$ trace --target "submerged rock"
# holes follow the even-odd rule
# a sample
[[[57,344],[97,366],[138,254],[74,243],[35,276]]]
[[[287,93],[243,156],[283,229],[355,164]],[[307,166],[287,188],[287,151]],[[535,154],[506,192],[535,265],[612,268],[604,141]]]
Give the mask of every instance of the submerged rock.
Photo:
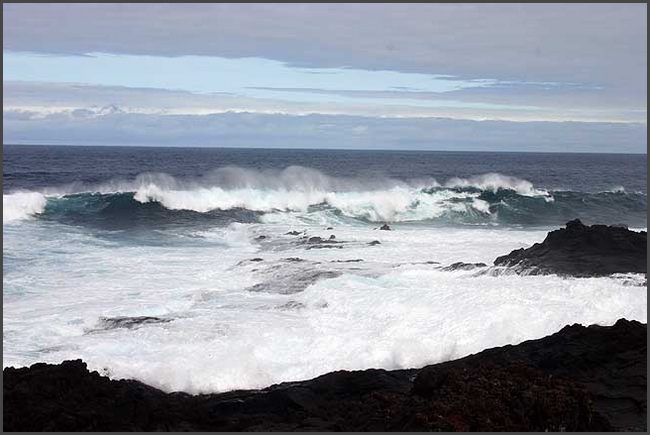
[[[185,393],[167,393],[133,380],[111,380],[87,369],[82,360],[66,361],[57,365],[39,363],[27,368],[5,368],[3,372],[4,431],[116,431],[120,430],[229,431],[255,430],[260,431],[440,431],[463,430],[494,431],[571,431],[646,430],[647,326],[634,321],[620,320],[612,327],[568,326],[550,336],[512,346],[490,349],[462,359],[411,370],[393,370],[336,371],[310,380],[278,384],[265,389],[193,396]]]
[[[236,264],[239,266],[243,265],[250,262],[260,262],[264,261],[262,258],[258,257],[255,258],[242,260]]]
[[[374,240],[370,242],[369,241],[368,245],[373,246],[381,244],[379,241],[375,240]]]
[[[616,273],[647,273],[647,232],[635,232],[619,226],[594,225],[587,226],[577,219],[567,223],[565,228],[549,232],[544,241],[526,249],[518,249],[496,259],[493,265],[514,267],[518,272],[537,274],[555,274],[581,277],[610,275]]]
[[[309,237],[307,241],[307,249],[320,249],[337,248],[341,249],[344,247],[340,245],[346,242],[335,241],[335,235],[330,235],[329,239],[324,239],[318,236]]]
[[[282,310],[294,310],[301,309],[305,308],[305,304],[295,301],[291,300],[284,304],[278,306],[275,308]]]
[[[297,257],[287,257],[282,259],[282,260],[288,262],[303,262],[307,260]]]
[[[294,231],[290,231],[284,234],[287,235],[292,235],[296,236],[301,234],[303,233],[295,230]]]
[[[261,292],[283,294],[292,294],[301,292],[311,285],[321,280],[336,278],[340,276],[342,272],[334,270],[304,269],[300,270],[291,270],[285,275],[274,274],[271,278],[247,288],[248,291],[255,292]]]
[[[133,329],[148,324],[155,324],[171,322],[174,319],[168,318],[162,318],[150,316],[136,316],[132,317],[123,316],[119,317],[101,317],[99,320],[99,328],[93,330],[90,332],[95,332],[98,330],[105,330],[122,328]]]

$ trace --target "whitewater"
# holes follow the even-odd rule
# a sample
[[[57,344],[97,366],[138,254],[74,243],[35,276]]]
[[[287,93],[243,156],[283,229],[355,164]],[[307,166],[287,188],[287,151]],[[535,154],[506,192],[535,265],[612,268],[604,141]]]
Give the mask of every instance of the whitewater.
[[[547,233],[575,216],[591,222],[626,223],[634,230],[645,229],[646,194],[630,185],[587,191],[568,185],[542,185],[507,173],[486,171],[468,175],[341,176],[298,164],[274,168],[254,168],[230,165],[188,175],[151,171],[70,182],[17,185],[3,193],[3,363],[5,367],[82,358],[92,368],[115,379],[134,378],[167,391],[208,392],[264,387],[279,382],[306,379],[335,370],[377,367],[389,369],[416,367],[460,357],[492,347],[542,337],[572,323],[612,325],[620,317],[647,322],[645,276],[631,274],[600,278],[571,278],[519,275],[491,266],[496,257],[543,240]],[[465,268],[448,267],[456,262],[485,263]],[[310,243],[313,236],[332,243]],[[393,231],[377,229],[387,222]]]

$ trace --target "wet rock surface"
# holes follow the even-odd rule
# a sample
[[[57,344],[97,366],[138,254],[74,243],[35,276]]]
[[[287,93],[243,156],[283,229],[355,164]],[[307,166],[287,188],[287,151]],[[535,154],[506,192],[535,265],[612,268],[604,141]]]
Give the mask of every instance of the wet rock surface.
[[[81,360],[67,361],[57,365],[39,363],[27,368],[7,368],[3,370],[4,430],[58,430],[62,431],[99,430],[216,430],[227,431],[250,430],[346,430],[350,431],[439,430],[527,431],[562,430],[644,430],[646,426],[646,325],[621,319],[612,327],[571,325],[546,338],[489,350],[458,360],[411,370],[338,371],[305,381],[280,384],[264,389],[192,396],[184,393],[166,393],[133,380],[111,380],[87,369]]]
[[[171,322],[174,319],[168,318],[164,318],[149,316],[142,316],[128,317],[125,316],[121,317],[100,317],[98,328],[88,332],[94,332],[98,330],[105,330],[121,328],[134,329],[147,324],[155,324]]]
[[[442,270],[447,271],[452,271],[461,270],[465,271],[469,270],[473,270],[477,268],[482,268],[488,266],[484,263],[471,263],[457,262],[442,268]]]
[[[519,272],[531,274],[554,274],[579,277],[604,276],[616,273],[647,273],[647,233],[631,231],[624,227],[599,225],[586,226],[576,219],[567,223],[565,228],[549,232],[544,241],[526,249],[518,249],[498,258],[494,262],[494,266],[508,266]]]

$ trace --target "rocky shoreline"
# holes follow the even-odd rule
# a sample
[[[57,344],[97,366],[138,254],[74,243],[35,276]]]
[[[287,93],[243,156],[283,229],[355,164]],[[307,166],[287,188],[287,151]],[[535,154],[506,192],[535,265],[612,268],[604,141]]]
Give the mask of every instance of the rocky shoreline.
[[[418,369],[345,371],[332,372],[310,380],[279,384],[264,389],[197,395],[164,392],[134,380],[112,380],[88,369],[81,359],[54,365],[39,363],[27,368],[5,368],[3,372],[4,431],[121,431],[125,430],[224,431],[262,430],[269,431],[319,430],[324,431],[641,431],[647,430],[647,324],[621,319],[612,326],[568,326],[547,337],[483,351],[475,355]],[[616,226],[585,226],[579,221],[570,221],[564,229],[550,232],[543,242],[495,259],[494,266],[509,268],[519,273],[553,273],[570,276],[600,276],[615,273],[646,273],[647,235]],[[109,326],[129,328],[134,324],[133,318],[112,318],[104,320]],[[454,263],[448,270],[481,268],[486,264]],[[157,322],[161,318],[137,318],[137,322]]]
[[[646,372],[647,364],[646,347],[647,325],[621,319],[611,327],[571,325],[548,337],[488,350],[457,360],[410,370],[337,371],[306,381],[278,384],[265,389],[193,396],[185,393],[166,393],[134,380],[111,380],[87,369],[82,360],[66,361],[57,365],[39,363],[27,368],[7,368],[3,370],[4,431],[46,430],[57,431],[175,430],[216,431],[264,430],[273,431],[314,430],[349,431],[467,431],[564,431],[646,430]]]
[[[605,276],[617,273],[647,273],[647,233],[631,231],[624,226],[614,226],[598,225],[587,226],[577,219],[567,223],[565,228],[549,232],[544,241],[526,249],[518,249],[496,259],[493,265],[510,267],[519,272],[530,274],[553,274],[578,277]]]

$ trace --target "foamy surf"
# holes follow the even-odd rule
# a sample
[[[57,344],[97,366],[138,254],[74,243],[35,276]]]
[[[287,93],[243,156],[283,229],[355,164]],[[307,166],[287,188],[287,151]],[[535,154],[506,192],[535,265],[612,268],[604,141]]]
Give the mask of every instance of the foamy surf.
[[[546,189],[521,178],[493,173],[447,178],[333,177],[311,168],[291,167],[281,170],[256,170],[226,167],[191,178],[153,172],[95,183],[76,183],[3,194],[4,365],[28,365],[35,362],[82,358],[93,368],[114,378],[134,378],[168,391],[206,392],[263,387],[279,382],[309,378],[338,369],[417,367],[552,333],[568,323],[610,324],[622,317],[646,322],[646,288],[640,276],[580,279],[566,279],[553,276],[521,276],[490,268],[496,257],[543,240],[547,232],[578,216],[586,222],[627,223],[632,227],[645,227],[646,194],[626,191],[588,192]],[[448,267],[457,262],[480,264],[467,270]],[[387,221],[394,231],[377,229]]]
[[[32,217],[44,211],[47,200],[43,194],[36,192],[16,192],[18,193],[7,194],[3,194],[3,224],[11,223]]]
[[[5,236],[5,256],[25,257],[37,243],[42,249],[35,261],[23,264],[20,270],[4,274],[4,365],[27,365],[37,361],[57,362],[71,358],[82,358],[93,368],[114,378],[134,378],[168,391],[208,392],[263,387],[277,382],[304,379],[339,369],[392,368],[414,367],[455,358],[492,347],[545,336],[570,323],[611,324],[621,317],[646,321],[646,289],[636,277],[566,279],[555,276],[530,276],[477,274],[482,269],[445,271],[438,268],[458,261],[490,263],[497,256],[543,239],[546,231],[473,228],[432,229],[397,225],[393,231],[378,231],[368,227],[341,226],[329,230],[319,225],[295,227],[283,224],[236,224],[196,233],[192,250],[183,244],[148,246],[108,243],[73,227],[55,234],[37,227],[25,232],[11,226]],[[286,234],[295,229],[326,238],[333,233],[343,249],[307,249],[300,236]],[[160,319],[132,327],[114,327],[102,319],[143,317]],[[287,285],[296,287],[288,294]]]
[[[11,193],[4,195],[3,223],[14,222],[43,213],[48,218],[78,216],[87,216],[91,220],[93,213],[120,212],[125,219],[131,214],[146,217],[146,213],[155,213],[152,208],[138,209],[138,205],[154,204],[167,210],[202,213],[241,210],[259,214],[296,213],[309,216],[308,221],[322,220],[338,216],[369,222],[437,222],[447,224],[487,224],[538,225],[561,224],[567,220],[578,217],[588,222],[607,221],[624,211],[631,225],[637,225],[645,219],[646,195],[639,193],[627,193],[623,191],[589,193],[566,191],[553,191],[537,188],[527,180],[495,173],[484,174],[466,178],[454,177],[442,182],[431,179],[412,179],[331,177],[313,169],[301,167],[260,171],[227,166],[194,178],[180,178],[158,173],[140,174],[132,180],[110,180],[92,185],[77,184],[55,187],[36,192]],[[247,214],[242,222],[251,222],[252,216]],[[240,214],[227,221],[240,219]],[[55,203],[46,199],[58,199]]]

